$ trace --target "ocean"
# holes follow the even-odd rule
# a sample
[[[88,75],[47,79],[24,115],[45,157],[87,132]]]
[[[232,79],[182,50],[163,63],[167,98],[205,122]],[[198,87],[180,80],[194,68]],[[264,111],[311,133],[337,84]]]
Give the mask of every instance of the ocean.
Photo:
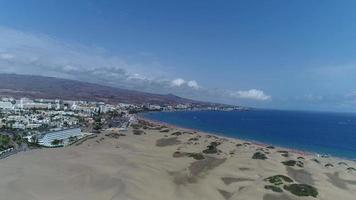
[[[221,111],[189,111],[167,112],[151,112],[142,114],[146,118],[186,128],[194,129],[223,136],[242,139],[310,152],[329,155],[349,159],[356,159],[356,114],[344,113],[307,112],[297,111],[261,110],[257,109],[248,111],[233,111],[229,112]]]

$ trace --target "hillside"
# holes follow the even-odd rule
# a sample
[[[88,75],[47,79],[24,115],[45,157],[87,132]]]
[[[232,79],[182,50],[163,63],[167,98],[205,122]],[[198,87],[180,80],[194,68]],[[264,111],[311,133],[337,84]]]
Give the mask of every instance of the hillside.
[[[108,103],[133,103],[138,104],[147,103],[163,105],[172,105],[184,103],[188,103],[200,105],[210,104],[183,98],[170,94],[165,95],[148,93],[123,89],[111,87],[90,83],[71,80],[58,78],[28,75],[6,74],[0,74],[0,96],[11,96],[17,98],[23,97],[57,99],[55,98],[70,100],[77,100],[100,101]]]

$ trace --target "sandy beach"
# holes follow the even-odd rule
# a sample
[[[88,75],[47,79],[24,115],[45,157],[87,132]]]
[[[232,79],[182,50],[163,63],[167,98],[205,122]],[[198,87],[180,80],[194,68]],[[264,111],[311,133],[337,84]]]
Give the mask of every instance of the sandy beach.
[[[146,121],[132,127],[127,131],[107,130],[96,136],[64,148],[50,149],[41,149],[23,152],[0,161],[0,199],[23,200],[62,200],[66,199],[81,200],[110,200],[114,199],[131,200],[185,200],[205,200],[209,199],[220,200],[280,200],[311,199],[332,200],[336,199],[349,200],[354,200],[356,192],[356,162],[334,158],[321,158],[314,155],[304,154],[276,147],[259,145],[236,139],[229,139],[216,136],[153,123]]]

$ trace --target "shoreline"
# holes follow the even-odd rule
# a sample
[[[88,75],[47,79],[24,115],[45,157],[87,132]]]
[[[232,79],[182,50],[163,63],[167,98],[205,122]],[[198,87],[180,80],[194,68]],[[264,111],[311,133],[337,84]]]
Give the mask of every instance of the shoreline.
[[[258,141],[253,140],[243,139],[236,137],[237,138],[225,136],[221,134],[212,132],[208,132],[197,129],[189,128],[184,127],[156,120],[153,120],[143,116],[142,114],[136,114],[137,119],[141,119],[155,124],[167,126],[167,127],[177,129],[188,131],[192,131],[198,134],[207,135],[213,135],[220,138],[224,138],[230,140],[237,140],[243,142],[249,142],[257,146],[261,147],[274,146],[274,147],[279,149],[284,150],[303,156],[314,156],[320,158],[330,158],[340,160],[345,160],[350,161],[356,163],[356,159],[335,156],[333,155],[328,155],[325,157],[319,153],[310,151],[306,151],[287,147],[280,146],[278,145],[270,144]]]
[[[77,200],[130,199],[144,200],[149,199],[164,200],[168,199],[177,200],[183,199],[206,200],[235,200],[240,199],[263,200],[287,200],[306,199],[328,200],[337,199],[354,200],[354,195],[356,191],[356,164],[348,161],[342,162],[332,157],[319,159],[312,155],[301,156],[291,151],[285,152],[277,146],[271,148],[264,144],[237,139],[156,122],[137,115],[137,122],[124,131],[116,129],[106,129],[94,137],[65,148],[58,148],[28,151],[0,162],[0,192],[4,199],[23,200],[38,200],[38,196],[44,199],[71,199],[75,196]],[[302,194],[296,193],[292,186],[300,190],[308,189]],[[50,188],[42,187],[50,184]],[[26,168],[21,164],[26,162]]]

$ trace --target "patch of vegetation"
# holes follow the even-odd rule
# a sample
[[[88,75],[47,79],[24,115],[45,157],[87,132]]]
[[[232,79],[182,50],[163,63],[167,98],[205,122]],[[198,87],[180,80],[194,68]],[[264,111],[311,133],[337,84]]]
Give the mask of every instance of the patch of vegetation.
[[[214,142],[216,141],[212,142],[211,141],[210,145],[218,147],[216,146],[218,146],[222,143],[218,142]]]
[[[60,140],[56,139],[54,140],[50,143],[54,146],[62,145],[63,144],[63,140]]]
[[[188,157],[194,158],[196,160],[202,160],[206,158],[200,153],[188,153],[188,155],[187,153]]]
[[[296,165],[296,161],[294,160],[290,160],[281,162],[283,164],[287,166],[295,166]]]
[[[192,138],[191,138],[187,141],[198,141],[199,139],[199,137],[194,137]]]
[[[74,145],[78,146],[82,144],[86,141],[93,138],[96,138],[98,136],[95,134],[91,135],[88,135],[83,138],[82,138],[72,144],[76,144]]]
[[[160,126],[156,128],[159,130],[166,129],[169,127],[162,125],[164,126]]]
[[[183,133],[178,131],[173,133],[170,135],[179,136],[183,134]]]
[[[271,149],[275,149],[275,147],[270,145],[271,146],[267,146],[266,148]]]
[[[272,190],[273,192],[277,192],[280,193],[284,191],[279,187],[274,185],[273,185],[266,185],[263,187],[267,190]]]
[[[280,150],[276,152],[280,153],[281,156],[285,157],[289,157],[289,152],[284,150]]]
[[[134,136],[135,135],[141,135],[146,134],[144,131],[135,129],[133,131]]]
[[[7,135],[0,135],[0,151],[6,150],[6,149],[10,148],[10,142],[11,140],[9,136]]]
[[[169,129],[164,129],[159,131],[162,133],[166,133],[169,132]]]
[[[289,157],[289,153],[282,153],[281,156],[285,157]]]
[[[208,154],[214,154],[218,152],[217,148],[215,147],[217,146],[213,146],[209,145],[208,147],[207,145],[207,149],[203,150],[203,153]]]
[[[131,124],[131,127],[134,129],[139,129],[143,127],[141,124]]]
[[[334,167],[334,165],[330,163],[328,163],[324,165],[326,166],[324,167]]]
[[[317,163],[320,164],[320,161],[315,158],[313,159],[311,160]]]
[[[77,140],[78,140],[77,136],[70,136],[68,139],[70,144],[71,143],[72,143],[76,141]]]
[[[196,160],[201,160],[205,159],[204,155],[200,153],[188,153],[177,151],[173,153],[173,157],[175,158],[179,158],[187,156],[188,157],[190,157]]]
[[[352,171],[356,172],[356,169],[353,167],[348,167],[347,169],[348,171]]]
[[[41,148],[43,147],[39,144],[38,145],[38,141],[34,142],[29,142],[27,141],[26,143],[30,149]]]
[[[304,168],[304,163],[300,161],[297,161],[297,165],[296,163],[297,166],[302,168],[303,166]]]
[[[221,144],[222,143],[216,142],[211,142],[210,145],[207,146],[207,149],[203,150],[203,153],[208,154],[214,154],[218,152],[217,146]]]
[[[258,159],[263,160],[268,159],[266,155],[264,153],[260,152],[258,152],[254,153],[254,155],[252,157],[252,159]]]
[[[343,165],[348,166],[348,164],[344,162],[339,162],[338,165]]]
[[[285,185],[283,188],[288,191],[297,196],[311,196],[316,198],[318,196],[318,192],[317,189],[312,186],[305,184],[293,184],[289,185]]]
[[[19,145],[21,145],[22,144],[24,140],[22,138],[20,134],[16,134],[13,139],[13,141],[17,143]]]
[[[291,160],[280,162],[286,166],[293,166],[297,165],[299,167],[304,167],[304,163],[300,161]]]
[[[278,185],[282,185],[284,182],[291,183],[293,182],[293,180],[287,176],[283,175],[274,175],[276,176],[272,176],[265,179],[264,180],[269,182],[275,185],[275,186]]]
[[[244,146],[243,145],[239,143],[240,144],[236,144],[237,148],[238,147]]]
[[[119,133],[109,133],[105,134],[105,136],[116,139],[120,139],[118,138],[122,136],[127,136],[125,134]]]
[[[305,158],[300,156],[301,157],[296,158],[299,160],[305,160]]]
[[[279,150],[276,152],[281,153],[290,153],[287,151],[283,150]]]
[[[98,131],[102,129],[103,125],[101,120],[102,120],[101,116],[99,115],[98,115],[94,117],[94,121],[95,121],[93,128],[95,131]]]

